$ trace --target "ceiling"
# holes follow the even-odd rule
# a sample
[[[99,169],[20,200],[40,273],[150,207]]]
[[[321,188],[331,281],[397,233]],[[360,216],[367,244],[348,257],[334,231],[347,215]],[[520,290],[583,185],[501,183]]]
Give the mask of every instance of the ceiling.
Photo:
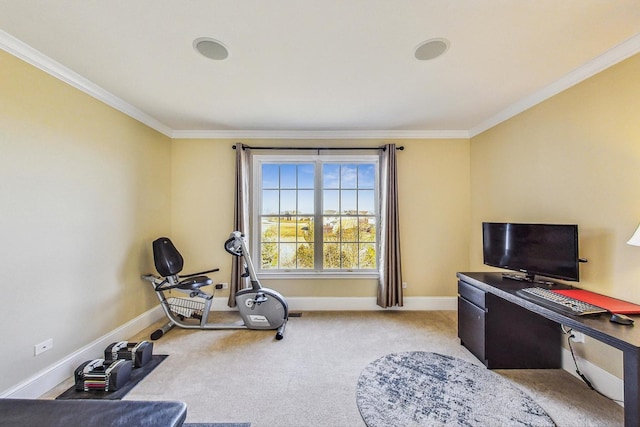
[[[24,59],[171,136],[269,135],[327,135],[472,136],[597,72],[640,51],[640,0],[627,0],[285,0],[0,0],[0,47]],[[205,58],[193,49],[194,40],[201,37],[213,38],[228,47],[229,57],[218,61]],[[413,54],[422,41],[445,37],[451,44],[443,56],[419,62]]]

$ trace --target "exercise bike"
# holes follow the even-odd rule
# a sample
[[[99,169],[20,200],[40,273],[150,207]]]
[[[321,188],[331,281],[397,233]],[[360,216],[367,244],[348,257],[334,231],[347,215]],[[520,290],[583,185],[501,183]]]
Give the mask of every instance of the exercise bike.
[[[251,287],[239,290],[236,294],[235,299],[242,321],[230,323],[209,323],[208,319],[214,294],[205,292],[200,288],[212,285],[212,281],[206,274],[218,271],[218,268],[196,273],[179,275],[183,268],[184,260],[169,238],[163,237],[156,239],[153,243],[154,264],[160,276],[149,274],[143,275],[142,279],[151,283],[163,310],[169,321],[151,334],[151,339],[156,341],[175,326],[183,328],[212,330],[235,329],[277,330],[275,339],[282,340],[288,318],[288,305],[283,296],[274,290],[262,287],[255,272],[244,237],[239,231],[233,231],[225,244],[225,249],[234,256],[243,257],[245,272],[242,277],[249,277]],[[166,292],[174,290],[187,294],[189,297],[167,297]]]

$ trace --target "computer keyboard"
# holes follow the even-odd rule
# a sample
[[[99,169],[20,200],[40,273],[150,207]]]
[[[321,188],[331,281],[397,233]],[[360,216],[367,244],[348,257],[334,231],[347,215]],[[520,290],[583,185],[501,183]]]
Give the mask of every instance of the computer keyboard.
[[[563,312],[572,315],[579,316],[592,314],[607,313],[606,309],[560,294],[544,288],[536,287],[532,287],[516,291],[516,294],[551,309]]]

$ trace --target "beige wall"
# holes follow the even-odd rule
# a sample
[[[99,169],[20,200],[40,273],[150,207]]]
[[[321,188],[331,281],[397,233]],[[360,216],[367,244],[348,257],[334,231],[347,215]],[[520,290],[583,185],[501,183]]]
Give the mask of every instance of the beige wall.
[[[405,150],[398,153],[403,269],[403,278],[408,284],[405,296],[454,296],[456,292],[455,272],[468,269],[469,201],[469,140],[395,140],[396,145],[405,145]],[[229,281],[231,258],[222,247],[233,226],[234,157],[236,152],[231,148],[235,141],[227,140],[175,140],[173,146],[173,198],[172,225],[173,239],[187,260],[186,269],[197,270],[211,265],[220,267],[221,271],[214,276],[217,281]],[[278,290],[286,296],[357,297],[376,296],[376,280],[335,279],[305,280],[263,280],[263,284]],[[251,140],[247,145],[327,146],[345,144],[345,141],[328,140],[285,141]],[[348,146],[378,146],[392,141],[370,140],[348,140]]]
[[[157,303],[139,276],[141,271],[151,271],[150,243],[152,238],[170,228],[170,213],[171,143],[170,139],[0,50],[0,201],[1,286],[0,312],[3,320],[0,339],[2,362],[0,369],[0,391],[10,388],[144,312]],[[36,357],[32,346],[53,337],[54,348]]]
[[[471,144],[471,239],[470,253],[472,269],[483,270],[481,248],[481,221],[575,223],[579,225],[581,257],[588,258],[589,262],[581,265],[581,287],[597,292],[640,303],[640,248],[625,244],[640,222],[640,56],[636,55],[472,139]],[[607,347],[592,344],[580,348],[587,358],[619,375],[621,356]]]
[[[140,272],[153,272],[150,242],[160,235],[170,235],[185,257],[185,271],[221,267],[215,281],[229,281],[231,258],[221,247],[232,228],[234,157],[231,140],[177,140],[173,141],[62,82],[0,50],[0,195],[2,203],[0,230],[3,246],[3,298],[0,308],[5,319],[0,347],[4,355],[0,391],[7,390],[156,305],[155,296],[139,278]],[[463,140],[395,141],[407,148],[399,154],[404,265],[404,278],[409,284],[406,296],[455,296],[455,272],[468,267],[469,181],[469,140]],[[375,280],[311,281],[273,281],[267,284],[290,296],[375,296]],[[52,337],[54,349],[35,357],[32,346]],[[345,141],[284,141],[288,144],[341,144]],[[348,144],[379,145],[389,141],[367,140]],[[278,141],[250,141],[254,144],[274,144]]]
[[[139,279],[139,273],[153,270],[149,242],[158,235],[169,234],[184,254],[188,271],[220,266],[216,281],[228,281],[231,258],[221,247],[232,228],[234,153],[231,140],[172,140],[7,54],[0,51],[0,236],[2,243],[3,324],[0,348],[3,354],[0,390],[9,388],[156,305],[152,292]],[[590,260],[582,269],[582,287],[640,303],[640,249],[624,244],[640,221],[640,119],[640,56],[636,56],[469,140],[396,140],[407,148],[398,154],[404,280],[408,282],[407,296],[454,296],[456,270],[482,270],[480,223],[485,220],[579,223],[582,255]],[[375,296],[374,280],[272,281],[266,284],[290,296]],[[588,342],[580,351],[594,362],[619,375],[619,357],[607,347]],[[33,345],[53,337],[55,348],[34,358]],[[345,141],[284,141],[288,145],[330,145]],[[364,140],[348,144],[379,145],[390,141]],[[275,141],[248,141],[254,145],[279,143]]]

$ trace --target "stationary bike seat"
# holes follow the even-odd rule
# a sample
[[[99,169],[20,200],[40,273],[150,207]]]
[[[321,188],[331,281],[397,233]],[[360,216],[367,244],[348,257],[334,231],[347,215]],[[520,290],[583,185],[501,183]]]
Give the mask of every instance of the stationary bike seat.
[[[180,281],[178,284],[177,288],[185,290],[196,290],[204,286],[211,285],[213,280],[206,276],[196,276],[194,277],[190,277]]]

